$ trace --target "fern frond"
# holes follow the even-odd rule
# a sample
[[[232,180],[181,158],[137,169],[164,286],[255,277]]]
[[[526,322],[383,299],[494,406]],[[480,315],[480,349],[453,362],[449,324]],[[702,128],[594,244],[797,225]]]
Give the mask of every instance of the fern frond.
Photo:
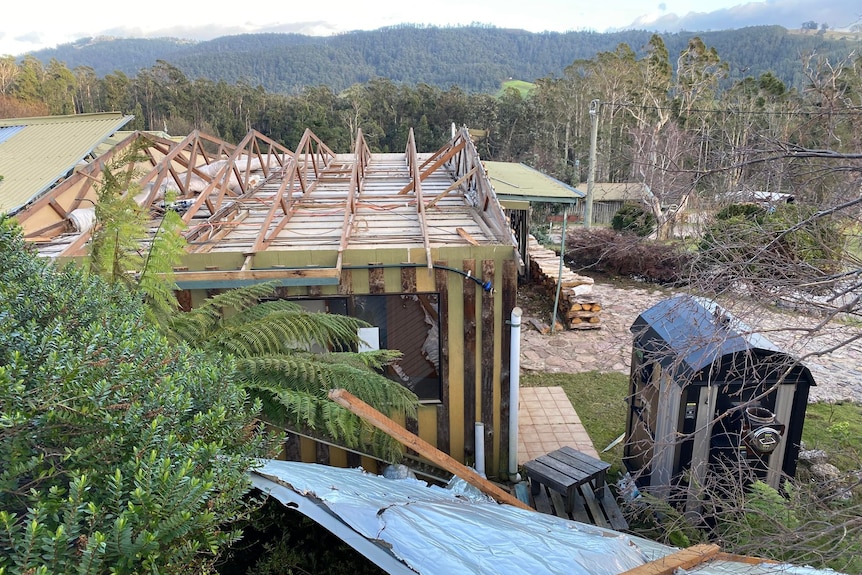
[[[173,339],[185,341],[193,345],[200,346],[213,337],[222,323],[224,315],[241,312],[250,307],[258,305],[260,298],[271,296],[276,285],[272,282],[267,282],[226,291],[208,298],[189,312],[174,315],[166,327],[173,335]]]
[[[348,448],[360,450],[390,462],[398,462],[403,454],[403,446],[390,436],[364,422],[354,414],[327,398],[293,390],[285,390],[263,383],[249,383],[248,387],[252,394],[258,397],[264,405],[263,412],[271,423],[303,430],[323,439]]]
[[[284,353],[296,350],[310,350],[316,345],[326,350],[344,350],[358,344],[358,328],[367,326],[366,322],[345,316],[280,309],[276,306],[268,306],[269,302],[258,307],[268,308],[261,310],[254,309],[255,313],[244,313],[240,316],[224,322],[220,330],[211,337],[209,341],[215,348],[227,351],[241,357],[266,353]]]
[[[164,215],[146,253],[146,257],[138,281],[138,288],[146,295],[148,315],[159,325],[167,325],[179,305],[173,292],[177,289],[174,281],[174,267],[180,264],[187,244],[181,233],[184,223],[178,213],[169,209]]]
[[[300,390],[324,398],[330,389],[343,388],[381,412],[391,415],[415,417],[419,400],[415,394],[402,385],[366,368],[358,368],[352,365],[321,360],[327,355],[303,354],[292,354],[288,356],[267,356],[237,359],[237,372],[244,382],[266,382],[273,389],[285,390],[290,389]]]
[[[241,381],[247,382],[256,381],[267,381],[274,389],[287,390],[292,389],[322,396],[333,386],[332,372],[319,367],[318,363],[310,359],[311,354],[291,354],[289,355],[274,355],[240,358],[236,362],[236,369]]]
[[[381,370],[387,366],[396,362],[404,356],[400,350],[382,349],[362,352],[336,352],[328,354],[322,354],[319,359],[332,363],[342,363],[375,370]]]

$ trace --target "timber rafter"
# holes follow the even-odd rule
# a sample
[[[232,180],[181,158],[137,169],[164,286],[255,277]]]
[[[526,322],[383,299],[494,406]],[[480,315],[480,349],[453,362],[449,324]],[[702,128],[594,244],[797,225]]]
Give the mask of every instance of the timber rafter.
[[[414,131],[410,130],[403,154],[372,153],[362,131],[358,129],[351,154],[336,154],[310,130],[305,130],[295,152],[252,130],[235,146],[195,131],[179,141],[137,132],[77,172],[37,202],[45,217],[19,212],[29,227],[25,237],[51,258],[83,256],[92,231],[72,229],[73,225],[85,228],[93,219],[92,210],[106,169],[134,170],[133,184],[128,187],[136,202],[151,212],[150,232],[158,228],[158,221],[165,209],[177,209],[187,224],[185,235],[187,254],[219,254],[200,270],[202,259],[189,259],[190,270],[178,270],[187,286],[221,286],[259,280],[263,271],[296,285],[316,281],[330,283],[339,277],[349,251],[372,248],[421,249],[428,267],[433,267],[432,247],[465,244],[476,246],[507,240],[495,230],[508,227],[488,183],[481,181],[485,174],[467,130],[457,131],[448,143],[432,154],[418,154]],[[277,261],[315,261],[298,267],[282,267]],[[300,258],[269,253],[309,251]],[[137,162],[123,162],[124,154],[134,152]],[[87,208],[89,213],[69,214],[77,208]],[[238,261],[225,254],[242,255]]]
[[[334,152],[327,146],[310,130],[306,128],[291,162],[283,166],[280,174],[281,182],[275,195],[270,201],[269,209],[251,250],[246,255],[243,269],[250,269],[254,254],[266,249],[272,241],[285,227],[294,213],[300,197],[306,197],[312,193],[320,178],[335,157]]]
[[[428,229],[425,216],[425,204],[422,195],[422,180],[416,147],[413,129],[410,127],[408,138],[407,148],[405,153],[412,183],[414,196],[416,200],[417,211],[426,257],[427,266],[429,270],[433,268],[433,264],[428,233]]]
[[[345,205],[345,210],[341,236],[336,258],[336,270],[340,273],[343,263],[343,255],[348,246],[353,227],[355,221],[357,202],[363,186],[368,165],[370,161],[371,154],[361,130],[359,128],[354,146],[354,155],[355,161],[351,172],[349,188]]]

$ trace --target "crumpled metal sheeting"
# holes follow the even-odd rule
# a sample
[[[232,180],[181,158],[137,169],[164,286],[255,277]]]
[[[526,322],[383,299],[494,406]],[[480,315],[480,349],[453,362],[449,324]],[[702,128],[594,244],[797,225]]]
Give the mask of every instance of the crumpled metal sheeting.
[[[390,480],[355,469],[342,469],[312,464],[277,461],[269,461],[255,473],[274,479],[300,493],[320,500],[345,523],[367,538],[386,543],[393,553],[418,573],[428,574],[451,573],[527,573],[531,575],[614,575],[644,564],[649,560],[627,535],[510,506],[476,501],[415,479]]]

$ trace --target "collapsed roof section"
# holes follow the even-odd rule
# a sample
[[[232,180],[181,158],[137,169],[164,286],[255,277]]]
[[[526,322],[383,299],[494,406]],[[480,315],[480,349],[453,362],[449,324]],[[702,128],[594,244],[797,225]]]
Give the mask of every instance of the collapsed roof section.
[[[219,260],[220,287],[295,275],[296,279],[336,284],[348,249],[406,248],[413,261],[432,266],[434,248],[457,245],[517,245],[466,128],[460,129],[445,146],[432,153],[418,153],[411,130],[404,153],[371,154],[360,130],[352,154],[337,154],[308,129],[294,152],[252,130],[236,147],[195,131],[180,142],[136,131],[99,159],[69,178],[19,216],[27,237],[45,257],[66,258],[83,256],[94,225],[93,207],[106,170],[133,170],[141,174],[130,194],[153,215],[153,232],[164,209],[178,210],[186,224],[189,268],[178,273],[178,283],[187,287],[210,286],[212,257],[230,255]],[[291,265],[275,254],[300,251],[317,253],[306,266]],[[133,151],[144,158],[133,166],[123,162],[124,156]]]
[[[667,575],[682,573],[697,575],[831,575],[835,572],[722,553],[716,545],[701,545],[681,550],[646,539],[492,501],[457,481],[448,488],[434,487],[415,479],[391,479],[366,473],[361,469],[347,469],[296,462],[263,460],[261,466],[249,472],[254,486],[289,508],[295,509],[319,523],[389,574],[486,573],[528,573],[532,575]]]

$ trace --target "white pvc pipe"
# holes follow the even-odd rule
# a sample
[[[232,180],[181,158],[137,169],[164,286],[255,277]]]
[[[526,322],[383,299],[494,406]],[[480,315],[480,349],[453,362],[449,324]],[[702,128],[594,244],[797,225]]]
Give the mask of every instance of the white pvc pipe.
[[[519,423],[519,404],[521,329],[521,321],[522,311],[521,307],[515,307],[511,313],[510,373],[509,382],[510,389],[509,398],[509,458],[508,473],[511,481],[521,481],[518,472],[518,451],[519,437],[518,433]]]
[[[485,470],[485,460],[484,437],[484,424],[481,422],[475,422],[475,429],[474,427],[475,435],[474,439],[475,441],[475,467],[476,473],[483,477],[486,477]]]

